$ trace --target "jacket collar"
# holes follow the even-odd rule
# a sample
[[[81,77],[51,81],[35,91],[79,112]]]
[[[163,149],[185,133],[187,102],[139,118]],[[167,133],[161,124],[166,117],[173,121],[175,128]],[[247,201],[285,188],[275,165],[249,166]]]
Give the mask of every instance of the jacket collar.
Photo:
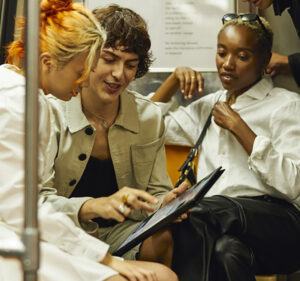
[[[120,95],[120,108],[119,113],[116,119],[115,124],[116,125],[124,128],[135,133],[139,133],[139,121],[136,103],[135,100],[134,95],[126,90]],[[86,118],[82,110],[81,99],[80,94],[76,95],[78,96],[72,98],[71,100],[66,102],[66,116],[67,124],[71,133],[74,133],[81,130],[86,127],[91,125]]]
[[[137,106],[134,93],[130,92],[126,89],[120,96],[120,110],[117,118],[115,122],[115,124],[135,133],[139,133],[139,114],[138,116]]]

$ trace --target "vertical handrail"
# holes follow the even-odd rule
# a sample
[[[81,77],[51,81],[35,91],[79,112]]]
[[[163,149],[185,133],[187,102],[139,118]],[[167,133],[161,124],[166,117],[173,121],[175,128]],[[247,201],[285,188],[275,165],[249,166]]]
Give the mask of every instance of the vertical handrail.
[[[6,0],[2,0],[0,3],[0,27],[3,27],[4,25],[4,18],[5,18],[4,16],[6,4]],[[0,46],[2,46],[2,30],[0,30]]]
[[[38,137],[39,115],[38,101],[39,79],[39,40],[40,18],[40,0],[27,0],[25,8],[26,23],[25,44],[25,66],[26,84],[25,115],[25,193],[24,228],[22,237],[25,248],[24,254],[22,258],[23,262],[24,277],[24,281],[36,281],[39,264],[39,242],[38,219]]]

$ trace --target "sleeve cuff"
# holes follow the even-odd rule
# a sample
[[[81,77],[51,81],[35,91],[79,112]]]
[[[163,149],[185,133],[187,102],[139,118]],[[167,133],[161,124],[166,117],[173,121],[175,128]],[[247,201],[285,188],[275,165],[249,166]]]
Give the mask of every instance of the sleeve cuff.
[[[253,170],[254,169],[255,163],[257,163],[265,160],[263,160],[266,154],[267,149],[268,145],[269,147],[270,141],[268,138],[261,136],[257,136],[255,139],[253,146],[252,152],[248,159],[248,161],[249,169]]]

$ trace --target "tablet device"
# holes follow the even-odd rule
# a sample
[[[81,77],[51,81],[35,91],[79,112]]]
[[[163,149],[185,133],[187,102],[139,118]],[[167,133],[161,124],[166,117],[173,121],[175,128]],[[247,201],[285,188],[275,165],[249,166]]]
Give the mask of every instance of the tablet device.
[[[122,255],[154,233],[171,223],[181,215],[187,211],[195,205],[209,190],[224,171],[221,166],[217,168],[207,176],[181,194],[179,196],[162,207],[141,222],[131,233],[116,250],[113,255],[121,256]]]

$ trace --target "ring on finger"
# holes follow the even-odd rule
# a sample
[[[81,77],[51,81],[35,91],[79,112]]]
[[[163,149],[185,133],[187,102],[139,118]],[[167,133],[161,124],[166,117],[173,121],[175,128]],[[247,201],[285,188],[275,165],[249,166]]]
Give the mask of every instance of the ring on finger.
[[[195,79],[195,76],[191,76],[191,79]]]
[[[129,194],[128,196],[128,194],[124,194],[122,197],[122,202],[126,204],[128,201]]]
[[[119,205],[119,210],[121,214],[124,214],[125,210],[125,205],[123,203]]]

